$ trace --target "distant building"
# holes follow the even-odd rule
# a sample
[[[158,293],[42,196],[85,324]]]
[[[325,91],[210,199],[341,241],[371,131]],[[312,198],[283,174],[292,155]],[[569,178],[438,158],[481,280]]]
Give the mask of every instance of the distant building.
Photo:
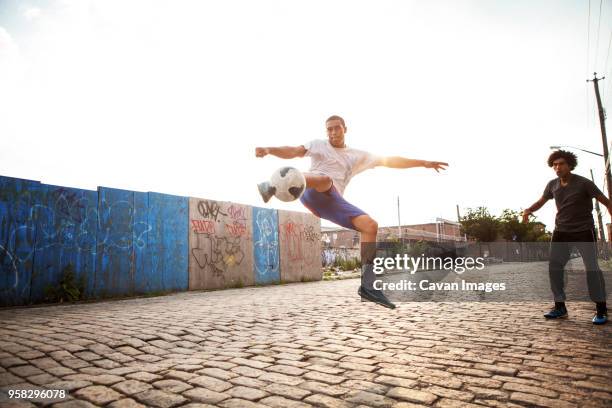
[[[378,231],[378,240],[381,241],[397,240],[401,238],[404,242],[417,241],[423,240],[432,242],[451,241],[466,241],[466,237],[461,234],[460,223],[440,218],[436,218],[436,222],[422,224],[410,225],[380,227]],[[355,231],[339,227],[321,227],[322,240],[325,246],[332,247],[355,248],[359,247],[359,233]]]

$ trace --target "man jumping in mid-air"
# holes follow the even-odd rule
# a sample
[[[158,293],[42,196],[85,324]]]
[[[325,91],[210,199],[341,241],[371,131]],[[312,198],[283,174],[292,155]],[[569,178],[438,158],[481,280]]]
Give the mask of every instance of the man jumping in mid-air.
[[[347,228],[360,232],[362,269],[362,281],[358,293],[362,298],[392,309],[396,306],[387,299],[381,290],[374,289],[374,274],[372,266],[376,253],[377,222],[362,210],[346,201],[342,195],[352,177],[365,170],[379,166],[399,169],[417,167],[434,168],[437,172],[449,165],[443,162],[416,160],[396,156],[388,157],[380,157],[364,151],[347,147],[345,143],[346,125],[342,117],[332,116],[326,120],[326,125],[328,140],[317,140],[295,147],[256,147],[256,157],[263,157],[269,154],[285,159],[289,159],[307,156],[311,157],[311,167],[309,173],[304,174],[306,179],[306,189],[300,200],[313,214]],[[265,202],[273,195],[266,191],[260,191]]]

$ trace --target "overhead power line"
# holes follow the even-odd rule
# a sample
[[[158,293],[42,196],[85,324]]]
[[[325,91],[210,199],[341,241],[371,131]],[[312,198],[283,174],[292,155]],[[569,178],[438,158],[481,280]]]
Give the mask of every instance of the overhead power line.
[[[597,63],[599,47],[600,30],[601,20],[602,10],[602,6],[603,0],[600,0],[599,14],[598,19],[598,23],[596,35],[595,55],[594,64],[594,68],[597,69]]]
[[[590,55],[590,30],[591,8],[591,0],[589,0],[588,5],[587,31],[587,42],[586,65],[586,73],[587,75],[591,72],[589,63]],[[586,107],[586,127],[588,128],[590,124],[590,111],[591,113],[590,105],[589,90],[587,85],[585,88],[586,94],[585,92],[586,99],[585,97]]]
[[[590,29],[591,9],[591,0],[589,0],[588,5],[588,10],[587,31],[587,57],[586,72],[587,74],[591,71],[590,66]]]
[[[610,32],[610,38],[604,68],[604,72],[607,73],[612,76],[612,69],[608,69],[608,64],[610,52],[610,50],[612,43],[612,29]],[[610,88],[612,91],[612,81],[609,81],[608,86],[604,86],[603,88],[603,92],[604,106],[607,106],[609,96],[610,92],[607,91],[606,88]]]

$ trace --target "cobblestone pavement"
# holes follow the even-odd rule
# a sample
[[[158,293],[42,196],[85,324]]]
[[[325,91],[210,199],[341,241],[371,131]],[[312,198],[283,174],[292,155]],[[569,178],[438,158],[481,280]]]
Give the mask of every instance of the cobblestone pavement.
[[[1,310],[0,315],[0,387],[5,394],[0,406],[109,407],[281,407],[465,407],[488,406],[601,407],[612,406],[612,325],[592,326],[593,305],[588,303],[569,303],[570,318],[562,321],[546,321],[541,317],[550,303],[403,303],[394,311],[358,301],[356,279],[208,292],[191,292],[162,297],[122,300],[86,304]],[[31,403],[6,397],[9,390],[40,389],[67,389],[69,399]]]

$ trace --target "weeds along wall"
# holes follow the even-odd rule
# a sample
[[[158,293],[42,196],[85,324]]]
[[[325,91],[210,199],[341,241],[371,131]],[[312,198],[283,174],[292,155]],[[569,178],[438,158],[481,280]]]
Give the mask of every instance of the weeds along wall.
[[[139,192],[100,187],[95,191],[49,185],[34,181],[0,176],[0,306],[28,305],[49,301],[68,286],[77,288],[75,299],[90,299],[141,295],[200,289],[216,289],[264,284],[318,280],[322,279],[320,227],[319,219],[309,214],[254,207],[228,202],[176,196],[151,192]]]

